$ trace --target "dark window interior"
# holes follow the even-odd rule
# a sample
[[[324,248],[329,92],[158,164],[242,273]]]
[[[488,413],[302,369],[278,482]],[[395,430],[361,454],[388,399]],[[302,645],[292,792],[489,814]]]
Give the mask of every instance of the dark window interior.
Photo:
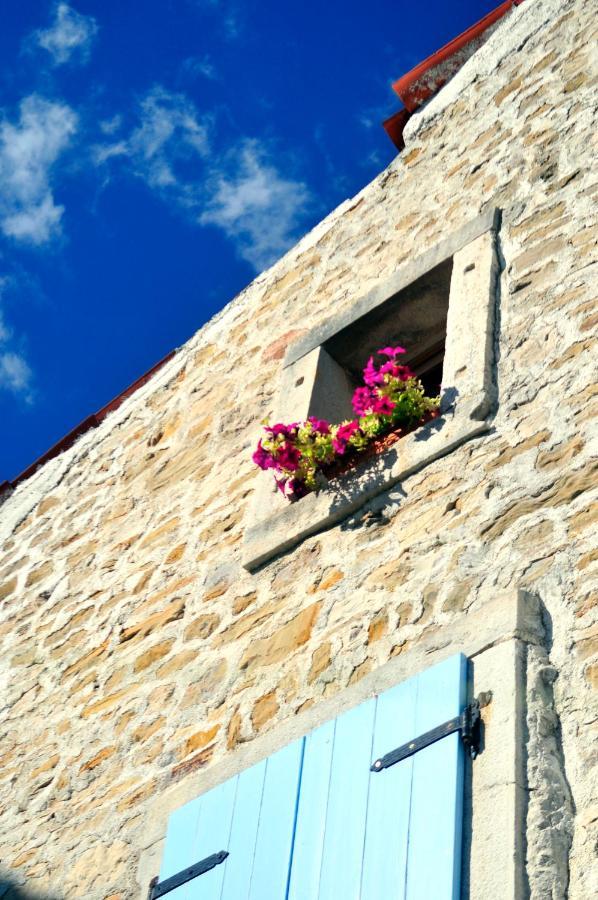
[[[408,363],[421,379],[429,395],[436,395],[439,391],[442,377],[450,283],[452,270],[452,259],[448,259],[338,332],[324,344],[324,348],[345,371],[353,384],[360,384],[362,370],[369,356],[375,354],[380,347],[399,344],[407,348],[407,353],[400,358],[401,363]]]

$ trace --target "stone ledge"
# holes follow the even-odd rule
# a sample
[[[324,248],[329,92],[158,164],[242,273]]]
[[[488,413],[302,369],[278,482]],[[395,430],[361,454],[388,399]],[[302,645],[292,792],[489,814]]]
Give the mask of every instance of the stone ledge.
[[[429,463],[449,453],[468,440],[489,431],[490,427],[486,422],[473,421],[464,416],[453,417],[448,415],[431,422],[402,439],[393,447],[355,472],[315,493],[309,494],[296,503],[288,505],[283,509],[249,527],[245,534],[243,566],[251,572],[275,555],[285,552],[307,537],[332,526],[346,518],[377,495],[413,474]]]

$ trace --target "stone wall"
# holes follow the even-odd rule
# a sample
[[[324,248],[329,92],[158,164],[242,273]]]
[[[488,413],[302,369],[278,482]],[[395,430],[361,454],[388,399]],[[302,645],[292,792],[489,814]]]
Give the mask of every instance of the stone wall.
[[[597,391],[592,382],[591,348],[598,321],[591,283],[596,233],[591,227],[595,4],[588,0],[527,0],[410,125],[406,150],[375,181],[334,213],[199,332],[154,378],[100,426],[18,488],[0,508],[0,878],[47,897],[119,900],[141,896],[136,874],[149,804],[174,783],[229,756],[241,745],[338,693],[432,634],[481,610],[500,593],[523,590],[536,597],[543,611],[544,641],[529,653],[527,682],[528,895],[581,900],[593,895],[592,868],[597,786],[590,769],[598,682],[598,628],[592,576],[595,572],[596,467],[591,438]],[[249,457],[262,420],[271,411],[287,344],[491,205],[503,208],[497,359],[498,406],[489,432],[436,461],[342,523],[249,575],[241,566],[241,545],[248,502],[260,477]]]

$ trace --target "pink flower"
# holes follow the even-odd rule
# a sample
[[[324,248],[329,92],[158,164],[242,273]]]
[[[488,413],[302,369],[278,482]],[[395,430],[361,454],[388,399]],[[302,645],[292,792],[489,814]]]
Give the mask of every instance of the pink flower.
[[[308,420],[311,424],[314,431],[320,434],[325,435],[329,434],[330,430],[330,424],[325,420],[318,419],[314,417],[309,417]]]
[[[277,437],[281,435],[287,437],[291,435],[297,427],[297,423],[294,423],[287,425],[280,423],[270,426],[266,427],[265,430],[270,433],[273,438]]]
[[[336,436],[332,441],[335,452],[341,455],[345,452],[348,443],[351,437],[359,430],[359,423],[355,420],[339,427]]]
[[[276,460],[279,466],[289,471],[295,471],[298,467],[299,461],[301,457],[300,451],[292,444],[287,441],[277,450]]]
[[[378,353],[392,358],[396,357],[398,355],[406,352],[405,348],[399,346],[393,347],[388,347],[378,350]]]
[[[396,406],[396,403],[386,396],[379,396],[373,401],[372,410],[375,413],[385,415],[390,415]]]
[[[367,386],[374,386],[377,384],[383,383],[384,377],[377,370],[374,364],[373,357],[370,357],[363,371],[364,381]]]
[[[410,378],[415,377],[415,375],[408,366],[401,366],[396,364],[396,362],[389,360],[380,367],[380,374],[388,374],[392,377],[405,381]]]
[[[380,367],[380,374],[389,374],[393,377],[398,377],[401,367],[397,365],[393,360],[389,360]]]
[[[363,415],[372,408],[372,391],[367,387],[361,387],[356,389],[353,395],[352,400],[353,409],[357,415]]]
[[[270,453],[263,448],[261,439],[260,441],[259,439],[257,448],[252,457],[253,462],[263,470],[274,468],[276,465],[275,461]]]

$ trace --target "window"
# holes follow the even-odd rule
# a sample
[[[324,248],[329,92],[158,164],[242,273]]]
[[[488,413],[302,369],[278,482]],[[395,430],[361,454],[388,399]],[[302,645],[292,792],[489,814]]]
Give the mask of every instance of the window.
[[[350,401],[356,378],[368,355],[380,346],[396,341],[407,346],[409,362],[432,393],[442,384],[442,416],[403,438],[379,457],[292,505],[277,492],[270,478],[260,477],[245,535],[243,565],[251,571],[316,531],[327,528],[354,512],[368,500],[442,455],[489,428],[487,420],[495,401],[493,362],[494,346],[494,316],[498,270],[497,235],[500,219],[499,211],[493,209],[470,222],[357,300],[350,309],[318,326],[289,348],[284,363],[275,416],[276,421],[296,421],[312,415],[338,421],[353,415]]]
[[[468,662],[459,653],[350,710],[175,811],[170,817],[158,885],[152,896],[167,896],[172,900],[332,900],[359,896],[363,900],[414,900],[418,898],[456,900],[460,893],[464,750],[459,734],[453,732],[384,770],[371,771],[372,763],[387,753],[459,715],[466,705]],[[208,857],[212,868],[174,887],[177,875]]]

